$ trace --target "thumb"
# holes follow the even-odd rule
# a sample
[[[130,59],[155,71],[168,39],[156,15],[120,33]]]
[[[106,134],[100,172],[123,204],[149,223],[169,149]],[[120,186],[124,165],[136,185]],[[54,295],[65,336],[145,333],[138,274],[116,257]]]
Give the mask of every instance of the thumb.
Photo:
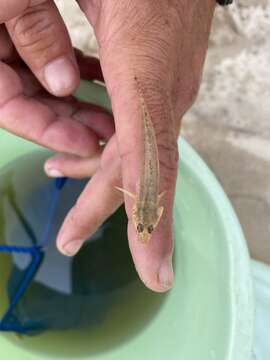
[[[104,76],[111,99],[116,126],[116,131],[119,153],[121,160],[122,182],[124,189],[132,193],[137,193],[137,185],[141,178],[141,171],[144,153],[144,135],[141,131],[142,117],[140,105],[140,92],[142,93],[153,124],[157,142],[160,171],[160,178],[152,180],[158,182],[159,193],[166,192],[161,204],[164,208],[164,213],[148,244],[144,244],[139,241],[131,215],[135,200],[125,197],[126,210],[130,220],[128,229],[129,243],[137,271],[145,284],[152,289],[158,291],[166,291],[171,287],[173,282],[172,259],[173,242],[172,237],[172,212],[178,163],[177,132],[178,125],[174,119],[175,106],[172,94],[175,85],[173,76],[176,72],[177,64],[173,56],[176,34],[174,29],[169,28],[161,33],[160,28],[164,25],[163,7],[159,5],[141,3],[138,10],[138,2],[132,2],[126,1],[115,3],[108,1],[101,11],[95,30],[100,47],[100,58]],[[168,71],[170,63],[172,68]],[[130,19],[127,25],[126,19]],[[137,83],[134,78],[138,79]]]
[[[122,181],[124,189],[139,196],[139,189],[138,184],[146,182],[149,187],[147,191],[151,194],[157,182],[158,194],[165,194],[159,204],[155,203],[155,198],[149,198],[148,202],[135,203],[134,200],[127,196],[125,198],[126,209],[130,219],[128,232],[130,247],[138,273],[147,286],[158,291],[168,290],[172,285],[173,280],[172,261],[173,242],[172,229],[172,213],[178,164],[177,133],[172,107],[172,101],[166,90],[161,87],[158,79],[154,77],[145,77],[143,72],[136,76],[139,80],[141,89],[139,93],[135,81],[130,81],[130,88],[124,84],[112,97],[114,106],[113,106],[116,122],[116,131],[122,170]],[[153,144],[144,144],[148,140],[141,129],[143,120],[140,93],[144,94],[143,99],[153,126],[158,150],[159,173],[153,170],[150,163],[146,164],[147,170],[143,170],[145,166],[145,147],[154,148]],[[142,223],[144,227],[154,224],[146,222],[147,215],[152,213],[157,215],[160,205],[163,209],[163,214],[159,222],[156,226],[147,245],[138,240],[138,220],[131,217],[136,203],[137,209],[144,206],[144,216],[140,217],[146,221]],[[152,200],[155,205],[152,208]],[[150,179],[145,178],[149,175]]]
[[[165,193],[160,204],[155,203],[155,197],[150,199],[145,207],[145,213],[157,214],[159,205],[164,208],[162,217],[151,235],[150,241],[146,244],[138,241],[137,222],[132,216],[135,204],[134,200],[127,196],[125,198],[126,211],[130,219],[128,233],[130,247],[137,270],[142,279],[148,287],[158,291],[164,291],[171,287],[173,282],[172,261],[173,240],[172,233],[172,212],[178,164],[177,129],[171,98],[167,88],[162,86],[159,78],[154,75],[148,76],[147,66],[139,69],[132,67],[123,72],[128,77],[111,83],[113,89],[111,96],[116,126],[116,133],[121,164],[122,180],[123,188],[137,196],[139,189],[138,184],[145,181],[149,184],[148,193],[157,186],[158,194]],[[159,168],[159,173],[151,168],[151,164],[146,164],[147,170],[143,173],[146,158],[145,147],[149,146],[153,149],[155,144],[146,145],[147,139],[145,133],[141,130],[143,119],[140,96],[143,96],[143,100],[153,126],[156,140]],[[133,74],[135,70],[138,81],[134,81]],[[153,224],[143,223],[144,227]],[[150,157],[155,156],[150,150]],[[145,205],[136,203],[138,207]],[[146,180],[147,175],[151,177]],[[152,200],[155,205],[152,207]]]

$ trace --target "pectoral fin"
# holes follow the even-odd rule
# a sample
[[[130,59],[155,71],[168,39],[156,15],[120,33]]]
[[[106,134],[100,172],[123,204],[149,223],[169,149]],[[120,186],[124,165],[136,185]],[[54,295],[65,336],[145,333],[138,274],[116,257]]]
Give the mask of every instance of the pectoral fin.
[[[161,200],[166,193],[166,191],[162,192],[162,193],[158,195],[158,202],[159,204]]]
[[[157,213],[158,217],[156,223],[155,222],[154,226],[155,228],[158,224],[161,218],[164,211],[164,207],[160,207],[157,209]]]
[[[132,198],[133,199],[135,199],[136,196],[130,192],[124,189],[119,187],[115,187],[115,188],[123,193],[128,196]]]

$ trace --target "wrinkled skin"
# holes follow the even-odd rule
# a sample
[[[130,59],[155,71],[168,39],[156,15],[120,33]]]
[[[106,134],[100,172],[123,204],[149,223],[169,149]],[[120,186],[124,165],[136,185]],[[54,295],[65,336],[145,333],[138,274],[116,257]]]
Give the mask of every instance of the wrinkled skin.
[[[121,0],[77,0],[93,27],[97,36],[102,73],[97,61],[74,52],[65,26],[52,0],[0,0],[0,126],[8,131],[54,150],[58,153],[45,164],[45,170],[51,177],[64,175],[78,178],[93,175],[91,180],[68,215],[58,234],[57,243],[59,250],[70,256],[76,253],[84,241],[123,202],[123,197],[114,187],[119,186],[134,192],[139,176],[141,146],[140,131],[140,112],[137,106],[138,94],[133,78],[135,74],[142,86],[156,132],[160,161],[160,192],[166,191],[162,204],[165,214],[147,246],[138,242],[134,226],[129,221],[128,234],[130,248],[138,274],[146,285],[154,291],[167,291],[173,284],[173,274],[171,262],[173,249],[172,230],[172,211],[178,162],[177,138],[180,127],[180,119],[194,101],[199,86],[215,4],[215,0]],[[79,67],[83,78],[88,79],[104,77],[112,102],[114,119],[99,109],[80,103],[70,96],[79,83]],[[131,218],[133,200],[125,196],[126,213]],[[107,141],[105,148],[98,146],[101,138]]]

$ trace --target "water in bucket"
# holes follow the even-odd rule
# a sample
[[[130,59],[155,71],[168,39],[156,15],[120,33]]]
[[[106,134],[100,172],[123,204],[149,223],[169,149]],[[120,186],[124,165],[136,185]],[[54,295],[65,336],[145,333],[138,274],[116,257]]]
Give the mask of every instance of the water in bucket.
[[[0,302],[1,318],[5,317],[2,330],[11,330],[23,335],[21,339],[8,335],[12,341],[33,347],[43,352],[59,350],[59,337],[65,341],[70,334],[80,337],[81,353],[106,350],[129,338],[147,324],[159,309],[166,297],[153,293],[145,288],[138,279],[129,250],[126,232],[127,220],[123,206],[118,210],[88,241],[77,255],[72,258],[61,255],[56,248],[55,241],[58,230],[68,211],[73,205],[88,180],[67,180],[57,187],[57,181],[46,177],[41,169],[46,155],[40,151],[17,159],[2,169],[0,175],[0,249],[13,249],[13,252],[0,252],[0,274],[1,298]],[[32,270],[30,282],[16,305],[11,312],[7,312],[30,269]],[[40,253],[34,254],[28,251],[15,251],[19,249],[40,248]],[[91,349],[87,348],[91,336]],[[64,346],[61,351],[65,353]],[[124,320],[128,317],[129,321]]]
[[[10,360],[24,360],[69,359],[135,360],[153,357],[157,360],[171,359],[208,360],[246,360],[250,358],[252,343],[253,300],[247,248],[236,217],[220,186],[205,164],[182,138],[179,142],[181,153],[181,161],[176,189],[174,214],[175,262],[175,280],[173,288],[167,295],[152,293],[138,280],[127,245],[125,215],[120,210],[115,218],[106,223],[102,233],[98,232],[72,260],[58,254],[54,244],[55,236],[67,210],[71,207],[82,188],[82,182],[67,181],[61,191],[55,190],[55,182],[45,177],[42,168],[43,160],[50,155],[46,152],[37,151],[38,147],[0,131],[0,181],[12,196],[1,195],[0,207],[4,208],[3,214],[9,214],[7,222],[0,215],[0,232],[3,245],[19,239],[44,239],[48,235],[48,244],[44,249],[45,256],[33,282],[24,296],[30,301],[25,308],[31,316],[39,314],[54,326],[53,330],[40,329],[18,338],[12,334],[0,333],[0,354],[8,356]],[[14,267],[28,268],[29,260],[19,264],[13,254],[0,254],[0,315],[4,315],[12,295],[7,285]],[[104,88],[94,83],[84,83],[80,90],[82,99],[110,110],[110,104]],[[87,305],[73,306],[71,311],[66,310],[68,305],[67,298],[76,298],[80,295],[89,300],[89,290],[96,301],[92,300],[92,311],[88,312]],[[102,241],[111,225],[115,230],[119,221],[124,226],[123,237],[109,237],[109,241]],[[60,318],[62,303],[65,310],[66,319]],[[17,237],[15,229],[15,222],[23,237]],[[59,302],[49,308],[52,303],[52,293]],[[44,200],[40,207],[36,208],[39,197]],[[48,204],[53,202],[57,204],[54,210]],[[103,254],[109,267],[104,267]],[[54,213],[53,222],[47,215]],[[44,289],[45,297],[39,296]],[[31,203],[36,204],[31,212]],[[28,155],[21,159],[23,153]],[[95,257],[94,252],[100,255]]]

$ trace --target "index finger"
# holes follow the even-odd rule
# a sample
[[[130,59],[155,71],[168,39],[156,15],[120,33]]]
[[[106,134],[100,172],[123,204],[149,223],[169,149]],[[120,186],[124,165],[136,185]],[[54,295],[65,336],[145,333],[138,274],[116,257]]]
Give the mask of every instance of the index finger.
[[[38,101],[32,97],[27,97],[23,92],[21,80],[14,70],[4,63],[0,62],[0,71],[1,75],[0,80],[0,127],[24,138],[35,142],[39,144],[60,152],[67,152],[82,156],[88,156],[98,151],[99,148],[97,136],[86,126],[79,121],[73,120],[71,116],[65,115],[61,116],[51,108]]]
[[[76,89],[79,84],[79,72],[69,35],[62,18],[53,0],[28,0],[27,2],[23,1],[24,7],[18,5],[16,15],[10,18],[5,24],[13,43],[21,57],[45,88],[50,92],[56,96],[65,96],[69,95]],[[19,4],[21,0],[15,2]]]

